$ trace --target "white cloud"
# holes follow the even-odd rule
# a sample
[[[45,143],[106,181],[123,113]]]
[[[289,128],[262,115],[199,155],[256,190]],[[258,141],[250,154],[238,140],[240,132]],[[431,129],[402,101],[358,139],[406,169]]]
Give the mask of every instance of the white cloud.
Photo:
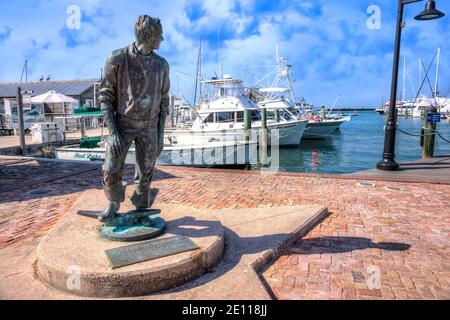
[[[233,75],[246,77],[250,84],[274,67],[275,44],[279,42],[281,54],[291,59],[298,94],[315,103],[324,104],[326,99],[332,102],[339,92],[343,95],[342,104],[379,103],[379,97],[388,91],[392,62],[392,49],[395,21],[394,13],[389,14],[383,8],[382,30],[372,31],[366,28],[367,15],[364,6],[355,6],[353,1],[326,1],[322,0],[286,2],[286,7],[278,10],[259,12],[255,1],[179,0],[152,1],[132,0],[123,1],[81,0],[76,1],[88,19],[83,22],[82,28],[75,38],[82,44],[73,48],[66,48],[66,40],[60,34],[67,18],[66,8],[72,1],[49,0],[45,1],[36,1],[34,6],[10,2],[0,3],[0,33],[7,28],[12,28],[11,36],[0,42],[0,58],[6,62],[0,65],[0,81],[17,81],[25,59],[29,58],[30,78],[36,80],[42,75],[50,74],[57,79],[86,78],[98,76],[109,52],[134,41],[133,24],[137,15],[146,13],[162,18],[166,40],[159,52],[169,60],[173,71],[177,70],[194,75],[196,68],[199,37],[206,34],[214,35],[219,27],[228,40],[221,42],[224,71]],[[450,43],[445,42],[444,35],[450,32],[450,25],[433,22],[420,23],[408,18],[407,26],[404,30],[404,42],[401,54],[408,56],[411,76],[416,77],[418,56],[423,56],[426,61],[432,58],[436,45],[442,45],[442,82],[443,92],[450,85],[444,76],[450,67]],[[204,75],[210,77],[218,70],[216,40],[208,39],[203,44]],[[200,7],[207,13],[195,21],[190,21],[185,8],[194,4]],[[180,82],[181,89],[189,98],[192,94],[193,80],[185,76]],[[15,14],[7,14],[15,6],[24,6],[17,8],[24,18],[19,21]],[[172,79],[174,91],[178,89],[178,76]],[[311,13],[318,11],[321,4],[321,15]]]

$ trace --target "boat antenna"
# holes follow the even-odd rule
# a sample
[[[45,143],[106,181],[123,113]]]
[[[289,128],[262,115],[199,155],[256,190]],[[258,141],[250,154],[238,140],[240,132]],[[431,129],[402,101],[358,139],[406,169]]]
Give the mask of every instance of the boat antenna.
[[[218,69],[219,75],[217,76],[221,77],[217,79],[219,79],[223,77],[223,71],[221,57],[220,39],[220,27],[217,27],[217,31],[218,51]]]
[[[200,62],[201,56],[201,47],[202,43],[201,42],[201,37],[200,39],[199,51],[198,53],[197,66],[195,82],[194,91],[194,96],[193,103],[194,107],[195,107],[197,100],[197,94],[199,81],[200,73],[200,68],[201,60]]]
[[[336,106],[338,102],[341,97],[341,94],[339,94],[336,99],[333,105],[329,111],[328,115],[329,114],[330,115],[333,110]]]
[[[200,41],[199,58],[199,72],[198,76],[199,82],[199,103],[203,102],[202,101],[202,65],[202,40],[200,37]]]
[[[244,71],[243,72],[243,78],[246,78],[244,77],[245,73],[245,69],[247,66],[248,73],[252,76],[256,86],[260,86],[258,83],[258,77],[255,72],[254,73],[251,69],[251,67],[249,64],[243,57],[238,54],[237,55],[239,59],[240,59],[243,66]],[[261,67],[267,68],[267,66],[263,66]]]
[[[23,81],[23,77],[25,73],[25,82],[28,82],[28,60],[25,60],[24,66],[23,67],[21,76],[20,81],[21,82]]]

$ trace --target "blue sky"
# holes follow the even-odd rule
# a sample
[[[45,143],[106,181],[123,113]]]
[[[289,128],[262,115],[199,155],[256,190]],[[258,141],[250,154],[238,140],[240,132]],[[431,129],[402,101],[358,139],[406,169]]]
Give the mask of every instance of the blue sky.
[[[179,92],[192,100],[194,83],[192,78],[184,74],[195,75],[199,38],[203,40],[203,73],[206,78],[212,77],[217,70],[217,38],[219,29],[223,71],[237,77],[242,77],[249,86],[274,67],[276,42],[280,47],[281,55],[290,59],[293,69],[296,94],[317,105],[332,105],[337,95],[342,96],[338,106],[379,106],[382,96],[388,97],[391,75],[396,13],[396,1],[378,0],[270,0],[166,0],[162,1],[146,0],[28,0],[0,0],[0,81],[19,81],[25,58],[29,60],[29,79],[38,80],[41,75],[51,75],[53,79],[97,78],[109,52],[134,41],[133,26],[136,17],[142,13],[160,17],[163,23],[165,40],[158,52],[166,58],[171,66],[172,91]],[[440,71],[440,87],[442,95],[450,95],[450,0],[437,0],[437,7],[448,14],[443,19],[421,22],[412,18],[424,8],[425,1],[408,5],[405,11],[406,27],[403,32],[402,56],[407,58],[408,76],[406,96],[413,96],[419,85],[419,57],[423,58],[426,65],[430,63],[438,46],[442,48]],[[71,31],[66,24],[69,17],[66,9],[71,5],[77,5],[81,10],[81,29]],[[381,10],[381,29],[368,30],[366,23],[370,15],[366,12],[370,5],[378,5]],[[435,67],[431,67],[430,78],[434,85]],[[430,91],[427,84],[425,94]]]

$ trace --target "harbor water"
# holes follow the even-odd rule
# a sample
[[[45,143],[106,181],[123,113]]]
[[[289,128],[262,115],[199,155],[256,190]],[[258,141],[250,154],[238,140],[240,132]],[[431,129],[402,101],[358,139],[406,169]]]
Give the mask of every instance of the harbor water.
[[[351,173],[374,168],[380,159],[383,151],[385,116],[380,115],[373,111],[363,111],[354,116],[351,121],[343,124],[340,130],[324,140],[303,140],[300,146],[292,148],[280,148],[280,171],[293,172],[326,173],[334,174]],[[397,132],[396,153],[396,162],[402,162],[416,160],[421,158],[420,137],[416,137]],[[413,134],[420,134],[423,123],[422,119],[399,118],[398,123],[400,129]],[[450,144],[436,136],[435,155],[450,155]],[[450,124],[444,119],[437,125],[437,129],[446,139],[450,141]]]

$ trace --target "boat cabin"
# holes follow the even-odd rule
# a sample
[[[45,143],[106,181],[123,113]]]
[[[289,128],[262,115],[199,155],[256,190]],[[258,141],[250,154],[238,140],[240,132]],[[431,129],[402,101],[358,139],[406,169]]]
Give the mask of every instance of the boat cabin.
[[[252,122],[259,121],[261,120],[259,108],[247,95],[244,88],[242,79],[234,79],[226,75],[225,75],[223,79],[214,79],[202,82],[212,86],[213,92],[209,100],[202,103],[198,112],[198,116],[193,125],[193,129],[207,129],[208,124],[216,124],[215,128],[220,127],[229,128],[229,125],[240,124],[242,125],[244,121],[244,110],[250,110]]]

